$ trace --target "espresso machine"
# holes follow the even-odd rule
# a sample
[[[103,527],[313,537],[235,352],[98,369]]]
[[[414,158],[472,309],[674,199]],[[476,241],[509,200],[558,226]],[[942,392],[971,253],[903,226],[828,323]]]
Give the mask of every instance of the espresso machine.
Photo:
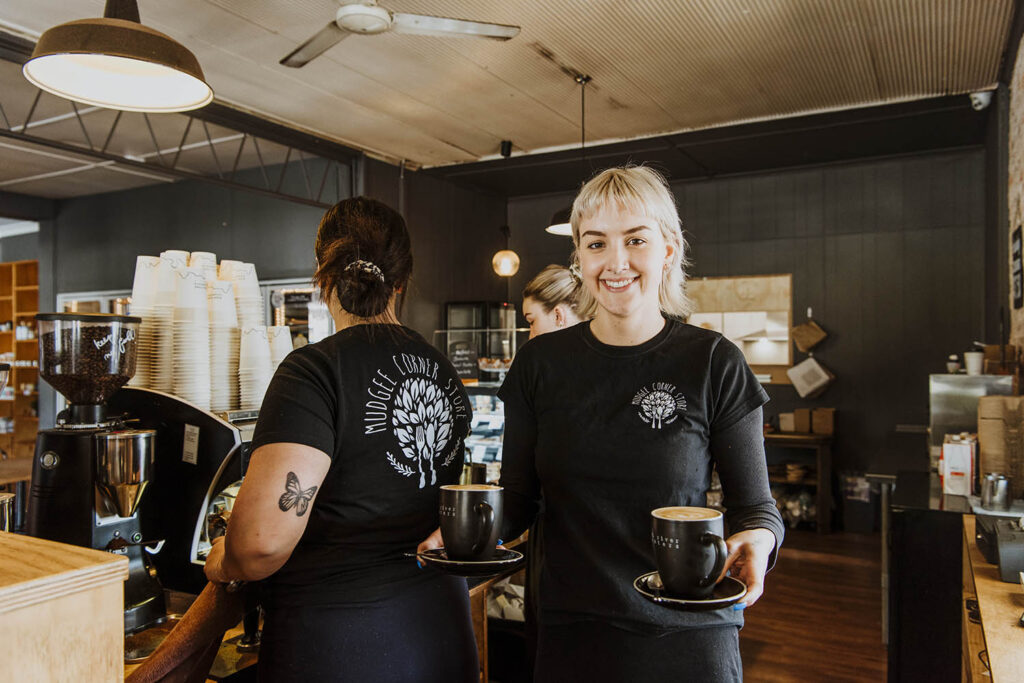
[[[140,504],[149,484],[155,448],[155,429],[138,429],[128,416],[109,413],[106,402],[135,373],[137,332],[141,318],[121,315],[73,313],[45,313],[36,315],[39,344],[39,375],[66,398],[70,406],[58,415],[55,428],[39,432],[36,443],[27,519],[27,531],[31,536],[127,555],[130,573],[124,588],[124,622],[126,634],[138,631],[167,618],[163,591],[149,557],[160,550],[162,543],[144,536],[140,520]]]

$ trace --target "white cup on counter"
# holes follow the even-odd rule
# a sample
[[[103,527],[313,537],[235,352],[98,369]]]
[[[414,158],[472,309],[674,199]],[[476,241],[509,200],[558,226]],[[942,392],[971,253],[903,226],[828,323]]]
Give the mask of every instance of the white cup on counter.
[[[175,320],[183,320],[208,324],[208,310],[206,278],[201,268],[197,267],[186,267],[176,272],[176,279]]]
[[[207,280],[207,297],[209,312],[209,318],[211,326],[226,327],[236,327],[238,323],[233,283],[227,281],[213,280]]]
[[[236,279],[235,272],[243,267],[244,263],[241,261],[227,259],[223,259],[220,263],[218,271],[218,279],[232,281]]]
[[[181,250],[166,250],[160,253],[161,258],[167,259],[175,270],[187,267],[189,263],[190,252]]]
[[[132,291],[132,303],[133,309],[143,309],[148,310],[155,303],[158,285],[158,271],[160,263],[160,257],[139,255],[137,259]]]
[[[969,351],[964,353],[964,362],[967,375],[981,375],[983,371],[984,359],[984,353],[980,351]]]
[[[270,347],[266,327],[256,326],[242,328],[239,355],[241,368],[269,368],[270,360]]]
[[[276,366],[293,350],[293,342],[289,326],[272,326],[267,328],[272,363]]]

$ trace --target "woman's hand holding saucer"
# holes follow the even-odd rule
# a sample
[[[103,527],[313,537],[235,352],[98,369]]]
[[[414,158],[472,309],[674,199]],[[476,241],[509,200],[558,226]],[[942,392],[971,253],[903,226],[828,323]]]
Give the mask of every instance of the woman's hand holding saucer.
[[[776,544],[775,535],[767,529],[750,529],[733,534],[726,541],[729,552],[720,580],[727,574],[743,582],[748,587],[742,603],[737,604],[734,609],[752,606],[762,596],[764,580],[770,555]]]

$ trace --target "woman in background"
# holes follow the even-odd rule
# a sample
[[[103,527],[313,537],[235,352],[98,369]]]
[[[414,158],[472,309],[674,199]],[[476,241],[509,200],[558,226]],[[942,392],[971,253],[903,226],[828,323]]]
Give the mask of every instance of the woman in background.
[[[553,264],[546,267],[527,283],[523,291],[522,312],[530,327],[530,339],[543,334],[574,325],[584,319],[578,309],[580,282],[574,278],[569,268]]]

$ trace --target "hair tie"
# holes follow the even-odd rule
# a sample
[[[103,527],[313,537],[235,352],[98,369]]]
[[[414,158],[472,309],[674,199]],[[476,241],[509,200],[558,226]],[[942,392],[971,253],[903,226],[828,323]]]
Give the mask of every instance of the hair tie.
[[[374,276],[380,280],[383,284],[385,281],[385,277],[382,270],[375,264],[369,261],[361,260],[356,260],[346,266],[344,270],[346,272],[354,268],[363,272]]]

